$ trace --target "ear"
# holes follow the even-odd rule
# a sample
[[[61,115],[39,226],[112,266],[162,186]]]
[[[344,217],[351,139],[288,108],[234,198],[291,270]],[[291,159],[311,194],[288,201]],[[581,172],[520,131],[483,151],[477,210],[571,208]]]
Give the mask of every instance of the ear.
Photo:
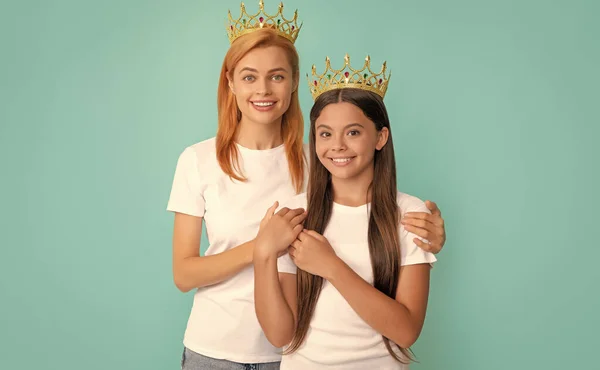
[[[378,133],[378,139],[377,141],[376,148],[378,151],[382,149],[386,144],[388,140],[389,136],[389,131],[387,127],[383,127]]]
[[[229,88],[234,95],[235,95],[235,93],[232,80],[230,76],[230,73],[227,73],[227,77],[228,83]]]
[[[292,92],[296,92],[298,88],[299,84],[299,74],[298,74],[294,77],[293,81],[292,90]]]

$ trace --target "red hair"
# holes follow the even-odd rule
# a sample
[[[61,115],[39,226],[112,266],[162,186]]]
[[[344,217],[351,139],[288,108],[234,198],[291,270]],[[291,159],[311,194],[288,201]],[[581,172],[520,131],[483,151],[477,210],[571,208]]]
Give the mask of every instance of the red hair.
[[[219,79],[218,94],[218,129],[216,137],[216,145],[217,159],[222,170],[231,178],[240,181],[246,181],[239,166],[239,153],[234,141],[241,115],[234,95],[229,88],[228,79],[231,75],[237,63],[249,52],[257,48],[273,46],[279,47],[284,50],[292,67],[294,81],[299,81],[299,56],[293,44],[288,40],[278,35],[273,29],[260,29],[240,37],[233,42],[224,59]],[[303,118],[299,102],[298,92],[296,88],[292,93],[288,110],[282,116],[282,135],[290,172],[292,183],[297,193],[301,191],[303,183],[304,173],[303,138]]]

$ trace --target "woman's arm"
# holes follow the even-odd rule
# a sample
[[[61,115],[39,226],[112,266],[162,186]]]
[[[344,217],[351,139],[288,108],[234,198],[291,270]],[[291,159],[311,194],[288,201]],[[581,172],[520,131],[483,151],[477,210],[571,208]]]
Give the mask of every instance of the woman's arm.
[[[221,282],[236,274],[252,263],[253,247],[253,240],[219,254],[207,256],[200,256],[199,252],[203,218],[180,213],[175,213],[173,241],[173,273],[175,285],[183,292],[187,292],[195,288],[207,286]]]
[[[294,334],[296,322],[296,275],[287,273],[278,273],[277,268],[277,255],[261,255],[260,252],[255,254],[254,258],[255,290],[254,294],[255,300],[255,308],[258,320],[268,340],[276,347],[282,347],[291,342]]]

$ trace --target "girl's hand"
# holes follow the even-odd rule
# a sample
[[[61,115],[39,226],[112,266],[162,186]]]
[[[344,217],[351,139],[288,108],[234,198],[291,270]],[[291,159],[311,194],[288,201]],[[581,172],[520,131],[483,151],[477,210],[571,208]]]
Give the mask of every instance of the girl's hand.
[[[288,253],[297,267],[314,275],[317,275],[327,279],[335,262],[340,261],[335,252],[326,238],[313,230],[303,230],[289,248]]]

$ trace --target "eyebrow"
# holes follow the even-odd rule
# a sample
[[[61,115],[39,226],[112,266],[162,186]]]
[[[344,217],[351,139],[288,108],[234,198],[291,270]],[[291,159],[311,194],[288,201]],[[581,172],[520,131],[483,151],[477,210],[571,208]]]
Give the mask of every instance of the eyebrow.
[[[347,125],[343,128],[345,129],[356,126],[363,128],[365,127],[362,124],[358,123],[352,123]],[[328,130],[333,130],[330,126],[323,124],[321,124],[317,126],[317,129],[321,128],[330,129]]]
[[[288,72],[285,68],[281,67],[277,67],[279,68],[275,68],[268,71],[267,73],[282,72]],[[258,73],[258,70],[249,67],[245,67],[240,70],[240,73],[246,71],[257,73]]]

